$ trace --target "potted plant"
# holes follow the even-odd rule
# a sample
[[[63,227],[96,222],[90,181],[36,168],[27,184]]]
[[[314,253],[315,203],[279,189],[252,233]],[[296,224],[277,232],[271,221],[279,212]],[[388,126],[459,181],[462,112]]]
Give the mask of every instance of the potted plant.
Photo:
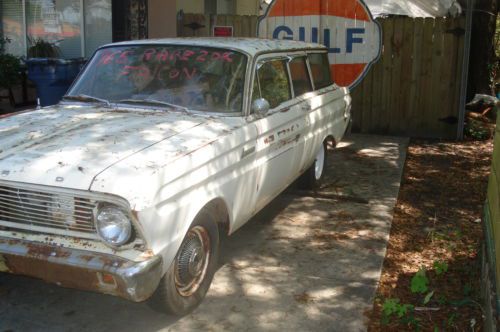
[[[27,54],[28,58],[59,58],[61,53],[59,48],[53,43],[51,43],[41,38],[27,38],[30,45],[28,49]]]
[[[28,58],[26,62],[28,67],[28,78],[37,85],[37,94],[40,106],[46,106],[58,103],[78,74],[84,62],[83,59],[74,59],[70,60],[62,59],[60,49],[53,43],[41,38],[28,38],[30,45],[27,52]]]

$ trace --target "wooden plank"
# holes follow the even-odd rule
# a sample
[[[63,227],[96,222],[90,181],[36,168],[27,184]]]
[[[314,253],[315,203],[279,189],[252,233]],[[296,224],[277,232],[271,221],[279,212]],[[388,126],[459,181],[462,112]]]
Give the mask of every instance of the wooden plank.
[[[500,133],[497,132],[495,135],[494,140],[495,147],[493,152],[492,163],[492,169],[495,169],[500,171]],[[500,174],[498,174],[499,175],[500,177]]]
[[[422,48],[422,57],[419,80],[419,94],[417,106],[418,114],[415,124],[415,135],[421,137],[425,137],[427,132],[427,124],[425,115],[431,106],[432,96],[432,61],[433,39],[434,19],[430,18],[426,18],[424,21],[424,31],[421,48]]]
[[[373,68],[369,70],[369,71],[363,80],[363,93],[362,106],[361,129],[361,133],[369,133],[371,125],[371,114],[372,110],[371,105],[373,95],[372,91],[373,81]]]
[[[184,15],[183,20],[181,25],[181,29],[180,36],[184,37],[191,36],[192,36],[192,29],[191,29],[185,26],[190,23],[194,22],[194,14],[187,13],[185,14]]]
[[[456,35],[457,41],[457,46],[456,50],[457,54],[457,59],[456,74],[454,80],[456,83],[453,100],[453,110],[457,118],[459,114],[460,110],[459,111],[460,103],[461,83],[463,67],[464,49],[465,39],[465,35]],[[456,18],[455,27],[459,28],[465,31],[465,17],[461,17],[457,19]],[[456,133],[454,137],[456,139]]]
[[[378,62],[374,64],[372,69],[373,73],[372,84],[372,100],[371,109],[369,113],[366,117],[365,125],[364,130],[365,133],[370,133],[373,127],[375,122],[380,115],[382,110],[382,99],[383,91],[382,86],[384,70],[384,60],[385,54],[383,49],[382,53]],[[376,19],[382,27],[383,25],[383,19]]]
[[[414,136],[417,132],[415,126],[418,122],[418,118],[420,110],[419,106],[420,84],[419,84],[423,52],[422,48],[424,28],[424,18],[416,18],[413,23],[414,27],[414,32],[412,50],[412,61],[411,78],[409,92],[409,103],[407,113],[407,120],[408,124],[407,131],[407,135]]]
[[[395,129],[392,133],[394,134],[407,135],[410,124],[408,114],[410,106],[410,99],[412,75],[413,61],[412,57],[413,49],[414,27],[414,19],[410,18],[404,18],[403,21],[404,30],[403,43],[401,53],[401,72],[399,88],[399,92],[400,98],[398,107],[399,113],[397,117],[397,122],[395,122]]]
[[[352,102],[352,121],[353,119],[352,130],[355,132],[361,132],[362,128],[361,129],[362,124],[363,110],[363,84],[360,84],[354,88],[351,92]]]
[[[496,237],[500,237],[500,207],[499,209],[500,201],[499,193],[498,189],[500,184],[497,179],[496,172],[497,172],[495,168],[493,168],[492,173],[489,179],[487,194],[488,199],[490,207],[491,219],[494,233]]]
[[[401,84],[402,54],[404,27],[404,18],[400,17],[396,17],[394,20],[394,29],[392,41],[393,52],[392,67],[391,94],[389,108],[390,112],[389,121],[389,132],[393,134],[398,132],[398,125],[401,112],[400,105],[400,101],[401,97],[399,91]]]
[[[207,25],[207,20],[205,15],[203,14],[198,14],[196,17],[196,21],[201,25],[203,25],[203,27],[198,30],[197,29],[196,36],[198,36],[205,37],[210,36],[211,32],[209,22]]]
[[[243,17],[242,15],[241,30],[241,36],[244,37],[249,37],[250,35],[250,16],[246,15],[244,15]]]
[[[383,44],[384,52],[382,61],[383,65],[382,95],[382,105],[379,116],[376,117],[373,122],[373,133],[385,134],[389,133],[389,122],[392,111],[390,108],[391,104],[392,74],[392,57],[393,51],[392,42],[394,23],[394,19],[382,19],[383,35]]]
[[[366,133],[370,133],[380,114],[382,107],[382,99],[383,89],[382,91],[383,72],[384,70],[382,57],[377,63],[373,65],[372,69],[373,75],[372,79],[371,92],[372,95],[371,100],[371,110],[368,117],[367,121],[369,121],[369,126]]]
[[[425,137],[435,137],[444,138],[442,131],[447,124],[439,120],[442,118],[442,97],[440,87],[442,79],[441,74],[442,65],[444,64],[443,54],[444,50],[443,44],[444,36],[445,18],[436,18],[434,24],[432,58],[431,83],[431,89],[429,97],[430,98],[428,106],[425,110],[424,114],[426,126]]]
[[[250,33],[251,31],[250,37],[256,37],[257,35],[257,28],[258,16],[254,16],[256,15],[250,17]]]
[[[445,20],[443,40],[443,58],[444,60],[440,69],[441,77],[439,89],[441,109],[440,118],[446,118],[457,117],[457,114],[453,107],[456,87],[459,85],[455,80],[455,74],[457,70],[457,66],[458,54],[457,55],[458,40],[454,34],[450,33],[456,26],[456,19],[449,18]],[[456,134],[457,124],[446,124],[442,122],[441,132],[443,137],[450,138],[454,138]]]
[[[239,15],[235,15],[233,19],[234,28],[233,29],[233,36],[236,37],[243,37],[243,29],[242,24],[243,26],[242,18],[243,17]]]
[[[226,15],[216,15],[215,18],[214,25],[223,26],[227,25],[226,22]]]
[[[233,28],[233,34],[234,32],[234,20],[235,16],[233,15],[226,15],[226,20],[225,25],[228,26],[232,26]]]

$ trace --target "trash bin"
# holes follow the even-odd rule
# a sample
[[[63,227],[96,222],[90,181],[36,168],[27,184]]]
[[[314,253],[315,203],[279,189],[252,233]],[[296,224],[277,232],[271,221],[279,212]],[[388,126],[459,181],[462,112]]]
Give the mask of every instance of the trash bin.
[[[37,91],[37,95],[40,100],[40,106],[47,106],[57,104],[65,94],[85,63],[85,59],[72,59],[68,60],[64,59],[40,58],[32,58],[25,61],[28,69],[28,78],[36,85]]]

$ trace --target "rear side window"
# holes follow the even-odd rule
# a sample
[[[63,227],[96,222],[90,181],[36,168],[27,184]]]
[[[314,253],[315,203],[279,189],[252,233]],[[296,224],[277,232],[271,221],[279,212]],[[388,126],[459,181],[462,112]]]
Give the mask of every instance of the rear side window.
[[[320,89],[328,86],[333,83],[331,78],[329,61],[328,60],[328,55],[325,53],[314,53],[308,55],[311,70],[315,88]]]
[[[294,92],[295,96],[299,96],[305,93],[312,91],[312,85],[310,80],[309,73],[307,68],[306,57],[297,57],[290,61],[289,64]]]
[[[266,99],[269,103],[271,108],[274,108],[286,101],[291,99],[291,95],[290,84],[285,60],[270,60],[261,64],[257,71],[257,72],[253,95],[253,100],[260,98]]]

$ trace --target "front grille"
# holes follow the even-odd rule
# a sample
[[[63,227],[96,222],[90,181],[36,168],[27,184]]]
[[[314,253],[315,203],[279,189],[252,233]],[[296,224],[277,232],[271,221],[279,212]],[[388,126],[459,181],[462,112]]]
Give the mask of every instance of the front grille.
[[[4,226],[11,229],[18,229],[53,234],[73,236],[92,239],[98,239],[96,232],[93,219],[93,210],[96,206],[97,202],[84,197],[76,197],[70,193],[48,192],[46,191],[42,192],[19,187],[8,186],[0,185],[0,225]]]

